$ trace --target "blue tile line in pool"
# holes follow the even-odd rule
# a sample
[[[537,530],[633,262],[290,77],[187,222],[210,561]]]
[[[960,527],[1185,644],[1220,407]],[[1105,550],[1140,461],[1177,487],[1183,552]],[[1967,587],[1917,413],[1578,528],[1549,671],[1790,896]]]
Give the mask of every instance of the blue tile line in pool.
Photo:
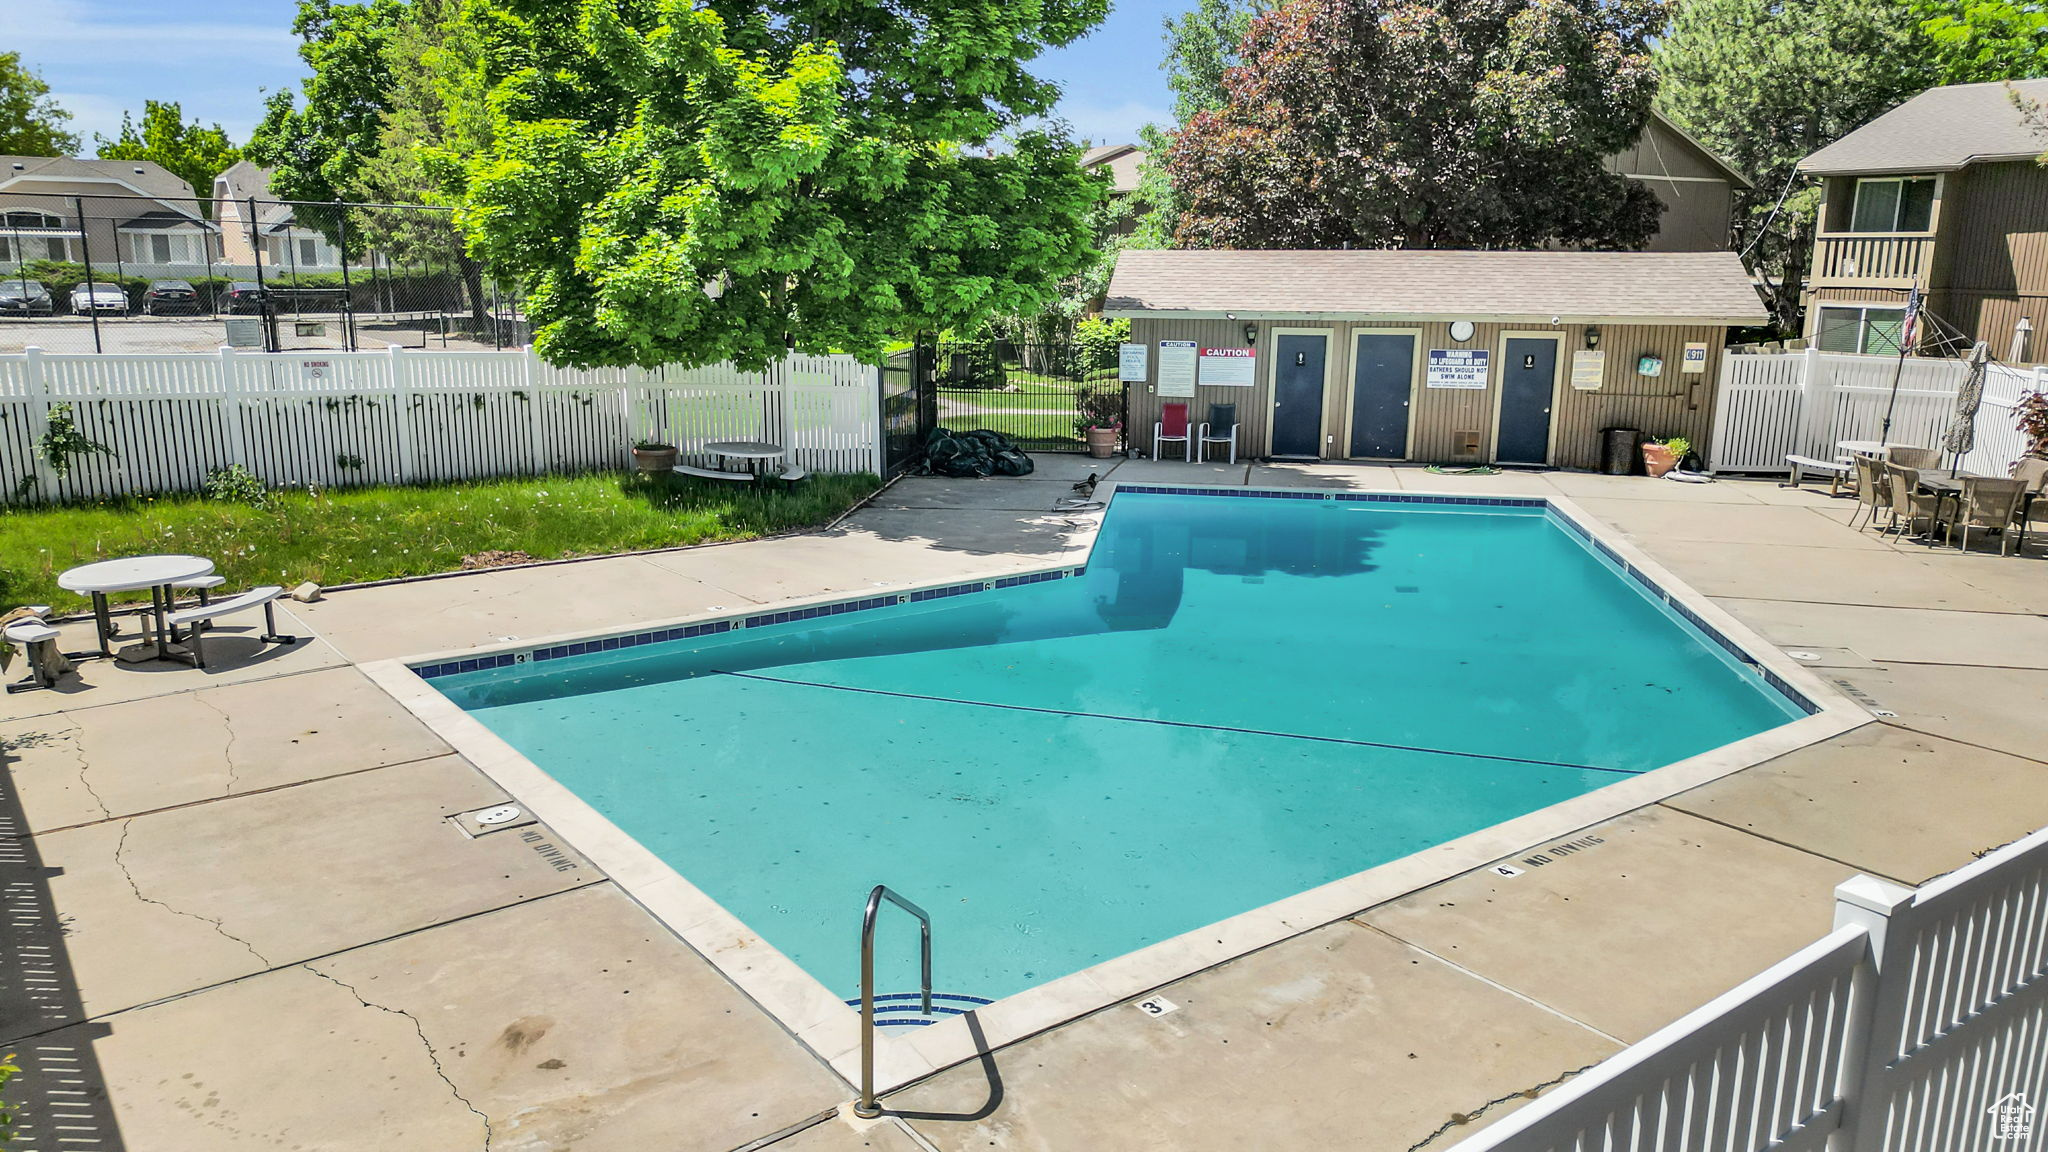
[[[723,633],[731,630],[797,622],[909,603],[916,603],[1085,575],[1085,565],[857,599],[554,645],[449,660],[413,667],[415,674],[425,679]],[[1589,543],[1598,555],[1739,662],[1757,673],[1767,684],[1809,715],[1819,712],[1821,707],[1754,657],[1577,520],[1542,497],[1473,497],[1409,494],[1187,487],[1125,484],[1116,493],[1330,500],[1346,502],[1546,509],[1554,521]]]

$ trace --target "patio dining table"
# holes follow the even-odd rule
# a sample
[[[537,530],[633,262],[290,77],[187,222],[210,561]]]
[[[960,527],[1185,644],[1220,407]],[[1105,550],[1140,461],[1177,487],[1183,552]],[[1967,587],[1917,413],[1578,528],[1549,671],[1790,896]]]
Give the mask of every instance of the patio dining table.
[[[1934,495],[1936,500],[1935,515],[1930,519],[1927,532],[1924,537],[1931,540],[1942,522],[1943,510],[1951,498],[1955,498],[1958,514],[1962,511],[1962,497],[1965,480],[1981,478],[1978,474],[1959,468],[1922,470],[1919,475],[1919,487]]]
[[[89,595],[93,605],[101,654],[111,659],[113,631],[108,600],[109,593],[150,590],[153,649],[144,659],[163,659],[171,655],[166,619],[176,584],[214,574],[214,562],[202,557],[176,554],[159,554],[100,561],[67,570],[58,576],[58,585],[68,591]]]

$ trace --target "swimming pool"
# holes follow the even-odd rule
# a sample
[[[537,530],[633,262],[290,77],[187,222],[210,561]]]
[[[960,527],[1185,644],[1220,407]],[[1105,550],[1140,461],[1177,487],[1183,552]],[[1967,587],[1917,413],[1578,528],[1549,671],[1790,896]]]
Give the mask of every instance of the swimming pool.
[[[1816,707],[1544,500],[1495,501],[1126,489],[1116,493],[1086,566],[427,665],[418,670],[435,688],[842,998],[856,996],[858,911],[868,887],[885,882],[933,912],[941,990],[993,1000],[1796,720]],[[881,957],[883,992],[915,988],[914,948],[891,947]]]

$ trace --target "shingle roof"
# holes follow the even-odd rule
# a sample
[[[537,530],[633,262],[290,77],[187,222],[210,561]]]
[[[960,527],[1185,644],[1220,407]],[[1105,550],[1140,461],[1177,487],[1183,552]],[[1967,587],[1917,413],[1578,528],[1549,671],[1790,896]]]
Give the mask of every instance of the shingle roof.
[[[70,179],[117,180],[146,195],[180,208],[195,216],[200,214],[192,187],[182,178],[152,161],[98,160],[62,157],[0,155],[0,186],[24,177],[37,176]],[[125,189],[109,188],[109,195],[134,195]],[[31,182],[25,182],[16,191],[32,191]]]
[[[245,159],[238,161],[215,178],[215,197],[244,201],[253,196],[259,200],[257,222],[272,232],[281,232],[292,223],[295,213],[293,205],[274,201],[270,186],[273,171]]]
[[[1646,253],[1410,250],[1308,251],[1127,250],[1120,254],[1103,309],[1109,315],[1259,316],[1398,319],[1465,316],[1547,324],[1554,316],[1567,322],[1700,323],[1751,324],[1766,321],[1767,315],[1737,256],[1731,253]]]
[[[1932,87],[1800,161],[1799,170],[1818,175],[1952,171],[1973,162],[2032,158],[2048,150],[2048,137],[2027,124],[2004,82]],[[2029,101],[2048,100],[2048,79],[2013,81],[2010,87]]]

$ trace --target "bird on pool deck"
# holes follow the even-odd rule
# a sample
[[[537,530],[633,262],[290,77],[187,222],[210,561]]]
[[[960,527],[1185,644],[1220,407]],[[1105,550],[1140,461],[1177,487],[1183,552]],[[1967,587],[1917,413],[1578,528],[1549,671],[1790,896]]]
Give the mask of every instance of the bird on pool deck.
[[[1092,472],[1085,480],[1072,485],[1072,490],[1085,496],[1092,496],[1099,481],[1099,476]]]

